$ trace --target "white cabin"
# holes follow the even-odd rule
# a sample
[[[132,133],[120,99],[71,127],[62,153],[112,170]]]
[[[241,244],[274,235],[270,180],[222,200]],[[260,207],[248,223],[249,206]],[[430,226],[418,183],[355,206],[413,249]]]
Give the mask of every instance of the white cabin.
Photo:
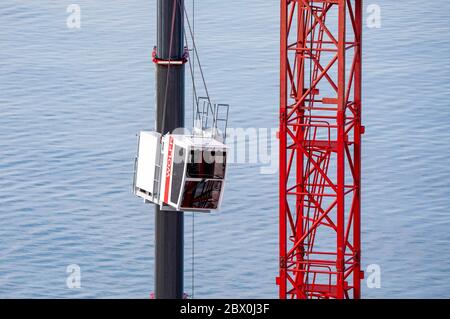
[[[160,205],[163,210],[191,211],[208,212],[220,209],[225,183],[227,149],[226,145],[212,137],[167,134],[163,136],[157,132],[142,131],[139,136],[138,155],[136,161],[134,184],[134,191],[136,195],[147,201]]]

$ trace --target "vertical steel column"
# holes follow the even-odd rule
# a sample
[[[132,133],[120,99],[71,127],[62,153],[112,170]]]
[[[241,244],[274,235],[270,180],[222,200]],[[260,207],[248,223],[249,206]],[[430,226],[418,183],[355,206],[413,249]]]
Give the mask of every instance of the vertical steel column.
[[[337,111],[337,200],[337,256],[336,260],[337,282],[337,291],[336,296],[339,300],[344,298],[344,272],[345,270],[344,259],[345,241],[344,243],[345,221],[345,140],[346,136],[345,131],[346,89],[346,37],[346,0],[340,0],[338,11],[338,74]]]
[[[363,131],[361,124],[362,89],[361,85],[362,81],[362,33],[363,7],[362,0],[355,0],[355,40],[357,44],[355,48],[355,78],[354,95],[356,114],[356,119],[354,135],[354,150],[355,184],[355,205],[353,231],[353,244],[354,248],[357,252],[355,260],[356,268],[353,274],[354,296],[355,300],[361,297],[361,263],[361,135]]]
[[[305,190],[304,175],[304,155],[298,150],[296,150],[296,181],[297,185],[296,204],[296,210],[299,214],[298,219],[301,220],[305,217],[303,215],[304,209],[304,198],[303,194]],[[305,59],[296,59],[297,77],[297,87],[293,94],[296,94],[296,99],[300,100],[305,90],[305,75],[304,71],[305,65]],[[304,122],[305,109],[304,111],[305,102],[302,102],[300,108],[296,111],[298,118],[296,121],[299,125],[296,129],[296,138],[300,144],[304,142],[305,127],[303,126]],[[299,263],[299,267],[300,271],[296,274],[296,280],[298,288],[305,280],[304,263],[305,253],[305,245],[299,245],[297,260]],[[304,23],[297,23],[297,43],[304,45],[306,41],[306,27]],[[297,223],[295,238],[297,240],[303,236],[303,223]],[[297,21],[304,21],[305,13],[303,10],[297,10]],[[301,299],[305,298],[304,291],[297,289],[297,298]]]
[[[287,294],[286,257],[287,225],[287,217],[286,213],[287,205],[286,199],[287,177],[286,153],[287,141],[286,121],[287,115],[287,72],[288,58],[287,54],[288,32],[288,12],[287,1],[283,0],[281,3],[281,17],[280,40],[281,44],[280,51],[280,110],[279,119],[280,123],[279,138],[279,163],[280,167],[279,176],[279,218],[280,222],[279,235],[279,255],[280,253],[279,264],[280,272],[276,282],[280,285],[279,294],[280,299],[285,299]]]
[[[183,299],[184,239],[184,220],[183,212],[161,211],[159,206],[156,206],[155,213],[155,299]],[[184,64],[156,64],[156,88],[157,92],[156,103],[156,123],[157,131],[164,134],[178,128],[184,127],[184,99],[185,95]],[[157,0],[157,55],[158,59],[169,61],[182,61],[184,52],[184,17],[183,10],[184,0]]]

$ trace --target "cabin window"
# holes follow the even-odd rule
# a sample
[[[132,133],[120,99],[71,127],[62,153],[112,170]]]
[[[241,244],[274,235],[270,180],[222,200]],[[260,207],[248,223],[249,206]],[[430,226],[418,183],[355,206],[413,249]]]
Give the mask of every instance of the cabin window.
[[[180,192],[184,173],[185,165],[185,149],[176,145],[175,145],[174,149],[173,162],[172,182],[171,189],[171,193],[170,202],[177,204],[180,196]]]
[[[222,151],[208,150],[192,150],[190,156],[188,164],[187,172],[187,176],[191,178],[214,179],[224,179],[225,174],[226,160],[226,152]]]
[[[181,205],[181,208],[188,208],[211,209],[217,209],[219,202],[221,193],[222,185],[222,181],[206,180],[208,181],[187,181],[185,184],[184,193]]]

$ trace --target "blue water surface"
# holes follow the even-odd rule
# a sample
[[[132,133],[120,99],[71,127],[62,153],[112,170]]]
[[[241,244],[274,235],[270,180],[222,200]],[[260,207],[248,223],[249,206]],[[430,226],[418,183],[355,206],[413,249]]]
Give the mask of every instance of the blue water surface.
[[[81,30],[68,29],[66,23],[68,1],[49,1],[4,0],[0,5],[0,297],[39,298],[148,298],[153,288],[154,209],[134,197],[131,188],[136,142],[135,134],[142,129],[152,129],[154,120],[155,87],[151,51],[156,39],[155,0],[90,1],[76,0],[82,11]],[[413,0],[407,5],[398,1],[376,1],[382,7],[382,27],[378,29],[364,28],[364,123],[366,127],[363,156],[363,264],[379,264],[382,271],[381,289],[369,289],[364,285],[363,296],[367,298],[393,297],[450,297],[450,186],[450,121],[449,2],[442,1],[436,6]],[[278,261],[278,242],[277,175],[260,174],[261,163],[233,165],[229,172],[223,211],[217,214],[195,216],[194,229],[192,215],[186,214],[185,291],[192,295],[194,281],[195,297],[277,298],[276,280]],[[278,1],[209,0],[206,5],[197,1],[195,31],[209,89],[216,99],[231,104],[230,127],[277,127],[279,38],[278,27]],[[68,289],[66,267],[74,263],[81,267],[81,289]],[[192,252],[196,257],[192,272]]]

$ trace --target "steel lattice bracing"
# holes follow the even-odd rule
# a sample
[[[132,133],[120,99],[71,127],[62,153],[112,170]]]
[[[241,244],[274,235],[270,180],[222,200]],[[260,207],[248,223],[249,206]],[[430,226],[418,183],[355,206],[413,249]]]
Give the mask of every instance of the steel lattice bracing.
[[[280,298],[360,298],[360,282],[363,274],[360,269],[360,209],[361,141],[361,65],[362,2],[358,0],[281,0],[281,29],[280,140],[280,273],[277,279]]]

